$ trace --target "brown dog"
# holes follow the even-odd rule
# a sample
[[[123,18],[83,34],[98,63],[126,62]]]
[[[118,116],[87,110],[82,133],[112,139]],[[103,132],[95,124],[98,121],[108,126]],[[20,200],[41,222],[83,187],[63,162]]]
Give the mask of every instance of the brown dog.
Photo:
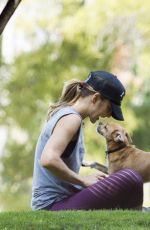
[[[143,181],[145,182],[149,182],[150,180],[150,152],[145,152],[137,148],[133,145],[132,146],[132,141],[125,129],[118,124],[110,123],[104,124],[100,123],[97,128],[98,133],[105,137],[107,145],[107,149],[106,153],[108,157],[108,170],[109,174],[113,174],[112,173],[125,168],[130,168],[136,170],[143,177]]]

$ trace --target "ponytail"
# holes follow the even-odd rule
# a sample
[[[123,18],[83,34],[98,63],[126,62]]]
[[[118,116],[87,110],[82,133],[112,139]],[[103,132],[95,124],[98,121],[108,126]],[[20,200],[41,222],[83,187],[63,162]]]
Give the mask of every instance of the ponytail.
[[[60,99],[56,103],[49,106],[48,113],[47,121],[49,120],[51,116],[61,108],[66,107],[64,106],[72,105],[76,100],[77,102],[78,98],[82,96],[83,97],[87,96],[96,92],[97,91],[94,91],[92,87],[91,87],[86,83],[82,81],[76,80],[72,80],[65,82],[64,86]]]

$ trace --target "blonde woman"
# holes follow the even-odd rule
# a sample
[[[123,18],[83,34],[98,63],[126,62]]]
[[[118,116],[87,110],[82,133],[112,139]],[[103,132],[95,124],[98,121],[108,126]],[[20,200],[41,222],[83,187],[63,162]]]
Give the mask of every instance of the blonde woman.
[[[48,120],[40,135],[36,146],[34,168],[32,194],[32,210],[74,210],[109,209],[114,209],[118,208],[127,209],[136,209],[142,207],[143,195],[143,183],[140,175],[136,172],[130,169],[125,169],[106,177],[105,173],[99,172],[84,176],[79,174],[79,171],[82,164],[84,154],[83,131],[83,120],[88,117],[93,124],[101,117],[112,117],[118,120],[124,120],[121,108],[121,103],[125,93],[124,87],[117,77],[110,73],[103,71],[93,71],[85,81],[73,80],[66,83],[63,90],[60,98],[56,104],[50,106],[48,114]]]

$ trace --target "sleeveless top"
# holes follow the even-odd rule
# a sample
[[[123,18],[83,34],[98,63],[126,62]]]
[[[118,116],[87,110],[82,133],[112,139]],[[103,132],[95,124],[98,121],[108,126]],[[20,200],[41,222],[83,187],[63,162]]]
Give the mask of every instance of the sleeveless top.
[[[38,210],[48,206],[52,206],[53,203],[60,201],[66,198],[74,193],[84,188],[79,185],[72,184],[69,182],[62,180],[54,175],[51,171],[41,166],[40,161],[42,152],[56,125],[60,118],[66,115],[72,114],[76,114],[81,117],[78,112],[71,107],[67,106],[67,107],[62,108],[55,113],[53,115],[50,119],[46,124],[39,137],[36,147],[35,154],[34,167],[32,187],[32,195],[31,206],[33,210]],[[70,154],[66,157],[62,155],[61,158],[68,167],[75,172],[79,174],[80,167],[82,163],[84,153],[83,130],[83,126],[81,121],[81,125],[79,129],[77,139],[74,148]]]

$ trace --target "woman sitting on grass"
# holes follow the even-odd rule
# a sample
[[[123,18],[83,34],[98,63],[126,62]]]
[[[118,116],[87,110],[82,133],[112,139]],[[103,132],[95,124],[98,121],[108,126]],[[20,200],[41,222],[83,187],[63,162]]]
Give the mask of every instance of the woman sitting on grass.
[[[69,81],[65,86],[58,102],[49,107],[48,120],[44,128],[39,137],[36,148],[35,156],[33,182],[32,195],[32,210],[72,210],[107,209],[137,209],[142,207],[143,197],[143,184],[141,176],[133,170],[129,169],[125,169],[108,176],[101,172],[94,173],[90,175],[84,176],[79,174],[80,167],[82,164],[84,152],[83,133],[83,121],[87,116],[93,124],[101,117],[112,117],[118,120],[124,120],[121,109],[121,103],[125,93],[125,89],[117,77],[110,73],[103,71],[96,71],[90,73],[89,77],[84,81],[74,80]]]

